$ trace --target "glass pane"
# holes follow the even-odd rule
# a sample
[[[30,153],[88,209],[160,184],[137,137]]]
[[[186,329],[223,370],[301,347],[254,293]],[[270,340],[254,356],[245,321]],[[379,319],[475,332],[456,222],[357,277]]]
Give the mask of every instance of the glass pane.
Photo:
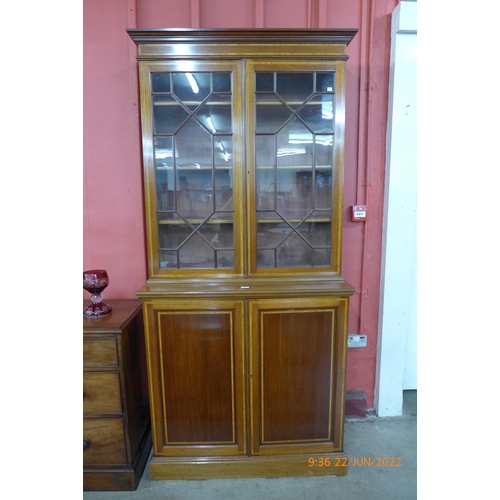
[[[272,182],[273,178],[268,175],[273,173],[272,170],[266,169],[258,169],[257,173],[258,177],[258,186],[259,188],[257,194],[257,210],[276,210],[275,189],[274,182]]]
[[[283,73],[277,72],[277,93],[290,107],[295,108],[301,105],[313,92],[314,75],[312,72],[304,73]]]
[[[267,224],[267,229],[263,232],[263,236],[261,240],[262,244],[260,246],[264,248],[267,247],[273,248],[277,248],[284,242],[287,237],[293,230],[287,225],[283,225],[279,224]]]
[[[234,212],[230,211],[225,212],[217,212],[210,220],[216,221],[220,222],[220,235],[219,237],[220,245],[225,248],[234,248],[233,228],[234,216]]]
[[[313,222],[316,217],[310,217],[298,227],[298,231],[307,242],[312,246],[316,248],[321,247],[325,248],[327,247],[331,247],[331,226],[329,222]]]
[[[224,184],[217,188],[216,197],[216,211],[223,211],[234,210],[234,206],[233,191],[232,186]]]
[[[215,255],[213,247],[203,238],[198,234],[196,233],[183,244],[179,250],[179,258],[180,268],[214,268],[214,259]]]
[[[198,106],[210,93],[210,73],[173,73],[173,93],[192,110]]]
[[[157,135],[154,139],[154,146],[155,164],[158,169],[162,167],[173,167],[173,156],[172,137],[170,136],[162,137]]]
[[[179,130],[175,136],[176,157],[175,162],[177,167],[186,167],[199,169],[212,167],[212,144],[211,135],[195,118],[190,118],[186,124]]]
[[[286,224],[282,218],[275,214],[273,219],[264,220],[260,219],[257,225],[257,249],[277,249],[285,240],[293,230],[288,224]]]
[[[218,214],[210,219],[200,227],[199,232],[210,244],[215,249],[233,249],[233,244],[234,240],[233,235],[233,226],[232,213],[228,212],[223,214]]]
[[[154,134],[173,134],[189,116],[186,110],[171,96],[154,96],[153,101]]]
[[[270,72],[269,73],[265,73],[259,72],[261,73],[256,73],[256,92],[274,92],[274,73]]]
[[[331,171],[333,164],[333,135],[316,135],[316,141],[315,139],[316,149],[316,167],[328,168]]]
[[[156,169],[157,203],[157,208],[159,211],[172,210],[174,209],[174,198],[172,170],[173,166],[172,137],[169,136],[165,137],[154,137],[154,149]]]
[[[152,92],[157,93],[170,93],[170,73],[153,73],[151,76]]]
[[[316,173],[314,187],[314,193],[315,209],[326,209],[332,207],[332,174],[331,169],[326,171],[316,170]]]
[[[334,72],[327,72],[323,73],[319,71],[316,75],[316,92],[334,92]]]
[[[313,259],[314,257],[314,265],[317,266],[327,266],[331,265],[331,248],[327,248],[327,249],[314,250]]]
[[[169,189],[168,172],[164,170],[158,170],[157,173],[157,209],[159,212],[164,211],[173,211],[175,202],[174,189]]]
[[[158,172],[163,175],[161,175],[162,179],[161,179],[157,179],[158,190],[157,197],[157,208],[159,212],[168,211],[174,211],[175,197],[173,189],[168,189],[168,183],[162,180],[163,178],[166,178],[165,172]],[[168,214],[159,213],[159,220],[163,220],[169,218]]]
[[[302,184],[298,184],[297,179],[297,168],[301,171],[308,169],[312,172],[313,158],[313,136],[309,130],[295,117],[281,132],[277,134],[278,139],[277,168],[277,198],[282,201],[276,204],[276,208],[280,213],[286,217],[295,217],[304,216],[304,209],[309,209],[312,205],[308,192],[304,192]]]
[[[169,249],[172,250],[177,250],[187,239],[194,231],[193,227],[190,227],[186,222],[179,218],[170,220],[166,223],[159,225],[159,243],[160,249],[165,250]]]
[[[213,92],[231,92],[231,73],[213,73]]]
[[[305,242],[297,233],[292,234],[279,246],[277,254],[277,267],[313,266],[313,250],[310,245]]]
[[[226,134],[231,133],[232,129],[231,116],[231,96],[227,95],[216,95],[209,98],[209,100],[197,111],[196,115],[200,122],[213,134]]]
[[[277,154],[278,162],[278,166],[290,166],[295,165],[302,166],[306,165],[311,166],[313,158],[313,145],[314,139],[313,135],[307,127],[297,118],[293,118],[277,135],[278,147]]]
[[[217,258],[217,268],[230,268],[234,267],[234,251],[218,251],[216,252]]]
[[[276,203],[276,209],[286,218],[298,216],[298,200],[294,193],[295,177],[295,170],[291,169],[279,168],[277,172]]]
[[[182,216],[190,220],[191,224],[198,224],[210,216],[214,211],[213,203],[212,174],[211,170],[186,170],[177,171],[179,177],[177,195],[177,212]]]
[[[167,251],[160,251],[160,269],[171,268],[176,268],[177,266],[177,252]]]
[[[273,250],[264,250],[258,249],[257,252],[257,263],[258,267],[275,267],[275,251]]]
[[[214,163],[216,167],[221,167],[222,169],[226,169],[226,172],[229,173],[229,169],[232,169],[233,165],[233,141],[232,136],[219,136],[219,135],[214,138],[215,143],[214,146]],[[220,168],[216,171],[219,172]]]
[[[257,107],[256,112],[256,130],[257,134],[275,133],[293,116],[293,112],[275,95],[259,94],[256,98],[256,103]]]
[[[271,135],[260,135],[256,136],[256,165],[258,168],[261,167],[269,168],[275,166],[275,134]]]
[[[297,197],[298,202],[296,206],[299,214],[303,215],[313,209],[313,169],[311,168],[298,171],[295,172],[295,177]]]
[[[303,240],[313,251],[307,250],[303,253],[308,259],[312,259],[309,265],[322,266],[331,264],[331,210],[327,211],[318,210],[314,212],[303,222],[296,228],[297,232],[301,236]]]
[[[258,221],[259,223],[278,222],[284,222],[284,219],[278,215],[275,211],[259,211],[257,215],[258,215]]]
[[[314,96],[302,109],[298,114],[300,117],[311,130],[316,133],[333,133],[333,95],[327,95],[325,96]]]
[[[257,206],[257,210],[275,210],[274,198],[275,188],[275,136],[273,135],[256,136],[256,158]]]

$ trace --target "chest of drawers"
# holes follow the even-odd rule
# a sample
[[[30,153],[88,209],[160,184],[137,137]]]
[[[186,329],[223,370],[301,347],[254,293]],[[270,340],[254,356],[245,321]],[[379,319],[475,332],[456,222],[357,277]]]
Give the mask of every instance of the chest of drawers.
[[[151,432],[143,330],[142,307],[139,300],[106,300],[112,307],[112,312],[100,318],[83,318],[83,490],[136,490],[151,450]]]

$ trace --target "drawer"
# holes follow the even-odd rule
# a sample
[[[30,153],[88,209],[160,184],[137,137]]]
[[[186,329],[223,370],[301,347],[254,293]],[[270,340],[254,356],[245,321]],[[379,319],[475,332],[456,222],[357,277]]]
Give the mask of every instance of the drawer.
[[[87,419],[83,418],[83,436],[84,442],[83,463],[87,465],[91,464],[95,465],[102,464],[123,464],[127,463],[127,456],[125,443],[124,426],[122,418],[111,418]]]
[[[83,367],[118,367],[118,360],[117,341],[116,337],[109,337],[105,338],[83,338]]]
[[[122,411],[120,387],[119,373],[115,372],[88,372],[83,374],[83,409],[84,413],[119,413]]]

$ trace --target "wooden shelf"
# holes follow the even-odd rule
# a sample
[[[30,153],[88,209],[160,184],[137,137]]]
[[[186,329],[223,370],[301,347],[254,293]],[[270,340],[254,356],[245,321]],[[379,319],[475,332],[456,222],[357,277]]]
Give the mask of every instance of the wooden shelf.
[[[194,219],[188,218],[185,220],[160,220],[157,222],[161,225],[186,225],[186,223],[193,225],[208,224],[212,225],[217,224],[234,224],[234,220],[226,219],[214,219],[212,218],[208,220],[202,219]]]

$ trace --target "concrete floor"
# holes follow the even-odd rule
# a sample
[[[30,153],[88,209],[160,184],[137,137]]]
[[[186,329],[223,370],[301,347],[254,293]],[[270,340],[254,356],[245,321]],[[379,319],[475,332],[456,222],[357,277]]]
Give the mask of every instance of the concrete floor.
[[[417,391],[404,391],[403,417],[380,418],[372,416],[365,419],[347,419],[345,426],[344,448],[348,457],[360,461],[364,458],[389,458],[400,459],[400,466],[383,466],[384,461],[378,461],[379,465],[351,466],[345,477],[321,477],[188,481],[150,481],[148,464],[136,492],[83,492],[83,500],[267,500],[366,500],[412,500],[417,498]]]

